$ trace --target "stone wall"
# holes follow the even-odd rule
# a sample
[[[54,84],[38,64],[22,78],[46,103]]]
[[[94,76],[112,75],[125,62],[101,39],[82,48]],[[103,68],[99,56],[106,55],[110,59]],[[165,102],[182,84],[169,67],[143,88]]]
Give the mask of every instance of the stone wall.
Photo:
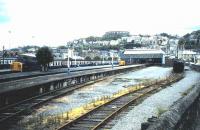
[[[200,115],[200,84],[196,85],[194,87],[187,95],[180,99],[172,105],[170,109],[159,117],[160,118],[155,119],[154,117],[153,121],[148,123],[149,127],[145,128],[147,130],[185,130],[190,130],[190,128],[193,128],[197,126],[197,123],[195,126],[194,122],[196,122],[200,123],[200,122],[196,121],[193,120],[195,119],[199,119]],[[144,128],[144,127],[142,127],[143,130],[145,129]]]
[[[192,69],[197,71],[200,72],[200,65],[194,64],[192,64],[191,67]]]
[[[200,95],[199,95],[197,99],[195,101],[187,110],[183,115],[181,119],[178,123],[175,128],[177,130],[191,130],[200,129]],[[197,128],[198,126],[199,128]]]

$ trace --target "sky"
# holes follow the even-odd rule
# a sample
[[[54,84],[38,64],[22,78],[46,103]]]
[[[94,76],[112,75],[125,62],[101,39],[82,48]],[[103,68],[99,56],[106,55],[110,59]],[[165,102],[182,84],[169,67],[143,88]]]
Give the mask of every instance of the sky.
[[[200,29],[200,10],[199,6],[200,4],[199,0],[0,0],[0,49],[4,45],[6,49],[28,45],[36,45],[41,46],[45,45],[50,46],[54,46],[65,45],[67,41],[90,36],[101,36],[108,31],[128,31],[132,34],[151,34],[149,35],[158,34],[164,32],[175,35],[176,34],[181,36],[192,31]]]

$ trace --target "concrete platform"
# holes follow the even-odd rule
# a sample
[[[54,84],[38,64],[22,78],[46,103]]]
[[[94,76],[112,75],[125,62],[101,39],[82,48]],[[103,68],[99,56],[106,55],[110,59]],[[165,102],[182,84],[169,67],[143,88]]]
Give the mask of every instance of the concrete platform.
[[[9,69],[1,69],[0,71],[0,75],[4,74],[11,73],[11,70]]]
[[[0,82],[4,82],[11,81],[13,80],[26,78],[31,77],[39,76],[48,75],[62,73],[68,72],[68,68],[61,68],[57,69],[51,69],[47,72],[36,71],[24,72],[12,73],[8,74],[4,74],[0,75]],[[101,65],[99,66],[88,66],[82,67],[70,68],[70,72],[79,71],[93,69],[101,68],[105,68],[112,67],[112,65]],[[6,70],[4,70],[5,71],[10,71],[10,69]],[[119,65],[114,65],[115,67]],[[0,69],[0,74],[1,74],[1,70]],[[3,72],[3,70],[2,71]]]
[[[84,76],[105,72],[111,72],[120,70],[133,68],[145,66],[146,65],[134,65],[124,66],[120,66],[112,68],[113,67],[97,69],[89,70],[78,71],[67,73],[63,73],[50,75],[40,76],[29,78],[12,81],[8,82],[0,83],[0,94],[6,93],[17,90],[21,90],[23,89],[32,87],[45,84],[52,82],[58,81],[70,78],[74,78],[82,76]],[[30,72],[26,73],[29,74],[36,74],[40,72],[34,72],[36,73]],[[23,75],[22,73],[21,75]]]

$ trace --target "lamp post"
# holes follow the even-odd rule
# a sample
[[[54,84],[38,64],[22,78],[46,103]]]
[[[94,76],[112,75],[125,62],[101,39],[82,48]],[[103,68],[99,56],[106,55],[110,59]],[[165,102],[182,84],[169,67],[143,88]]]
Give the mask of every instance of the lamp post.
[[[76,52],[74,50],[74,45],[73,48],[73,53],[72,54],[75,60],[75,68],[76,66]]]
[[[68,58],[67,56],[68,60],[67,58],[68,62],[67,60],[68,73],[70,72],[70,68],[69,59],[69,47],[68,49]]]
[[[104,54],[102,58],[103,60],[103,66],[104,64]]]
[[[11,30],[8,31],[9,35],[9,49],[11,49],[10,45],[11,43],[11,32],[12,34]]]
[[[112,69],[113,67],[113,53],[111,53],[112,61]]]
[[[76,53],[74,53],[75,59],[75,67],[77,67],[76,58]]]

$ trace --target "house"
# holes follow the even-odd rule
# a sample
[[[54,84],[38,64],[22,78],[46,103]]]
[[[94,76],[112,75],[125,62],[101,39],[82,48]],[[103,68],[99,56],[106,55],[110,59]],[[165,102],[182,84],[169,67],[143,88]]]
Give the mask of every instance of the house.
[[[184,50],[182,51],[178,51],[178,59],[182,59],[182,60],[190,62],[194,62],[195,55],[197,55],[197,53],[193,51],[188,50]]]
[[[196,55],[195,59],[195,63],[200,65],[200,55]]]

